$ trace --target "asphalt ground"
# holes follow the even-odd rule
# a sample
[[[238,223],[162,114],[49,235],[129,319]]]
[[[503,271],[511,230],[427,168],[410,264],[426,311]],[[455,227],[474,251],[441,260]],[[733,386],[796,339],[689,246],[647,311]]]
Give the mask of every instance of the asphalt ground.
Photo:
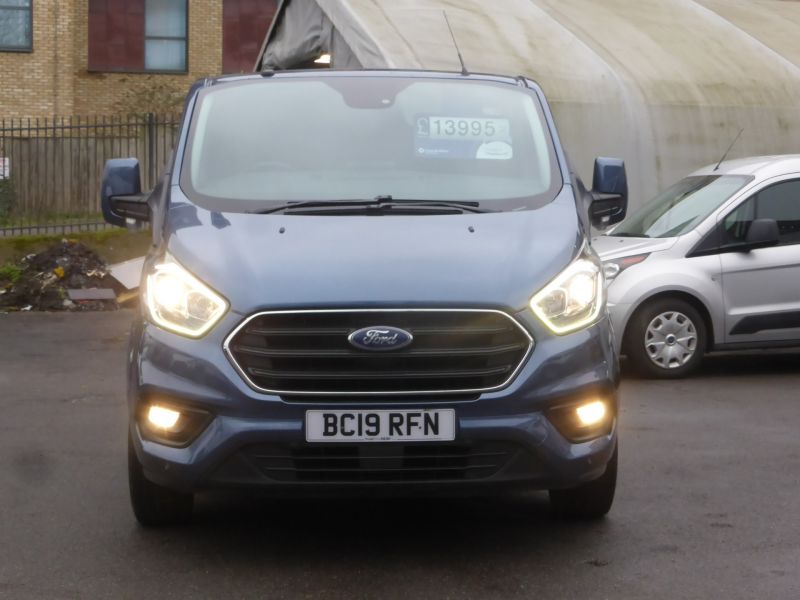
[[[607,519],[593,523],[570,523],[551,519],[544,494],[495,499],[270,501],[239,495],[200,498],[193,525],[180,529],[144,530],[137,525],[128,506],[125,449],[124,367],[130,313],[0,315],[0,599],[113,598],[614,598],[731,598],[796,600],[800,591],[800,352],[762,353],[710,358],[699,376],[681,382],[654,382],[625,378],[622,387],[620,478],[616,503]]]

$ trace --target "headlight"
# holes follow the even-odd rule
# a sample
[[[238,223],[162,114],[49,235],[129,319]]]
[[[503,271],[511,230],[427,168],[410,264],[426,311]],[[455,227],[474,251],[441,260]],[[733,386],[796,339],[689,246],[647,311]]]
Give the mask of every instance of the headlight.
[[[201,337],[213,327],[227,311],[228,306],[227,301],[200,281],[167,255],[164,261],[156,265],[146,279],[145,303],[152,321],[166,330],[193,338]]]
[[[621,258],[605,261],[603,263],[603,268],[606,281],[609,281],[613,279],[625,270],[630,267],[640,263],[646,259],[651,254],[647,253],[633,256],[629,256]]]
[[[573,262],[552,281],[534,296],[530,302],[531,308],[536,315],[553,333],[561,335],[573,332],[592,324],[601,313],[604,302],[604,289],[603,274],[599,263],[591,257],[584,255]]]

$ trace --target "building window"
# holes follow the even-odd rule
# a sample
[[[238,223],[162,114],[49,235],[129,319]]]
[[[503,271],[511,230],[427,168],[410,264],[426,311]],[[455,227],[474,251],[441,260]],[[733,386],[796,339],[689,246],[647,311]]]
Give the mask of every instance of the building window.
[[[89,0],[89,71],[185,73],[188,69],[188,0]]]
[[[33,46],[32,19],[32,0],[0,0],[0,51],[31,51]]]
[[[277,0],[223,0],[223,73],[229,73],[252,72],[260,50],[275,14],[277,10]]]
[[[187,68],[187,0],[146,0],[145,15],[145,71],[170,71],[185,72]]]

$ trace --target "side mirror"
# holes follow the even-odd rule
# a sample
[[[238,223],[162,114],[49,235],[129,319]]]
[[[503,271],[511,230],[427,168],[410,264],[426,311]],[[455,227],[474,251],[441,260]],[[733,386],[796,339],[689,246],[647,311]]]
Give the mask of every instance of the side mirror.
[[[763,218],[765,219],[757,219],[752,222],[750,226],[742,250],[747,251],[774,246],[778,244],[780,240],[780,236],[778,223],[773,219]]]
[[[128,219],[140,222],[150,221],[150,209],[147,201],[150,194],[142,193],[139,161],[133,158],[107,160],[101,186],[101,205],[104,218],[111,225],[125,227]]]
[[[593,181],[591,194],[593,199],[589,209],[589,215],[592,225],[599,229],[607,228],[624,220],[627,212],[628,198],[628,185],[625,164],[622,159],[608,158],[596,158],[594,166]]]

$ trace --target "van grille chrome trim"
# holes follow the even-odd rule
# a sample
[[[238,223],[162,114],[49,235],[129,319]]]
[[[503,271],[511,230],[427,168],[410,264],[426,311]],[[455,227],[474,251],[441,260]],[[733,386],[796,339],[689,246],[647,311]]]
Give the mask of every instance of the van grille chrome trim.
[[[513,316],[499,310],[479,309],[335,309],[327,310],[266,311],[253,314],[240,323],[226,339],[223,348],[231,363],[250,387],[262,393],[296,396],[395,396],[482,393],[501,389],[509,385],[532,352],[534,341],[530,334]],[[412,333],[414,342],[396,351],[376,352],[354,348],[346,339],[353,331],[377,325],[397,327]]]

